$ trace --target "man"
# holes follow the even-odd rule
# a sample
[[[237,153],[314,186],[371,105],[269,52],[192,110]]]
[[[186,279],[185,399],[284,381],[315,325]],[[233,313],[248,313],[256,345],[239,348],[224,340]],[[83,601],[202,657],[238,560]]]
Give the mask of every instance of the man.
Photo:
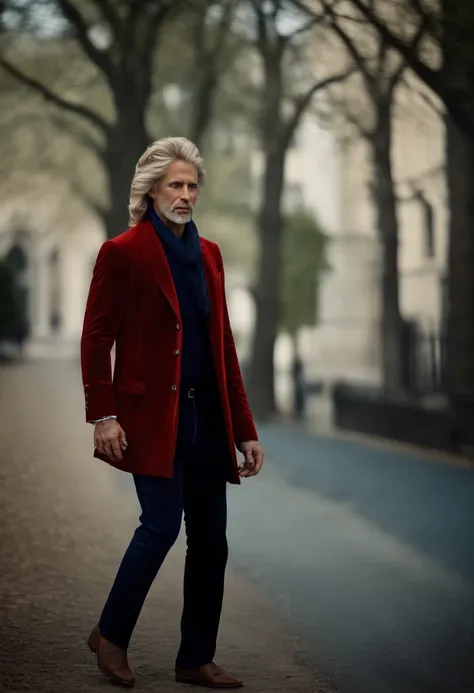
[[[223,262],[218,246],[200,237],[192,218],[203,177],[203,162],[195,145],[184,138],[168,138],[152,143],[138,161],[131,187],[129,230],[103,244],[97,257],[86,307],[81,345],[81,357],[87,421],[94,423],[94,456],[132,474],[141,508],[140,523],[125,554],[101,616],[88,641],[101,671],[116,683],[133,687],[135,680],[127,659],[127,648],[149,588],[179,532],[184,509],[187,540],[181,638],[175,669],[176,681],[216,688],[237,688],[243,683],[213,663],[222,604],[227,557],[226,522],[226,484],[258,474],[264,459],[242,381],[226,305]],[[110,352],[115,342],[115,368],[112,376]],[[244,455],[244,464],[237,465],[236,445]]]

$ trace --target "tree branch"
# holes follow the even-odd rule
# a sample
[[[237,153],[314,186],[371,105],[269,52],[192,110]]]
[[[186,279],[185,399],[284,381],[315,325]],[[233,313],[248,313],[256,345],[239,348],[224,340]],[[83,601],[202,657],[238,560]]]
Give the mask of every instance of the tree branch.
[[[71,188],[99,218],[103,222],[105,221],[108,209],[95,199],[88,190],[87,191],[77,176],[71,176],[71,170],[65,172],[66,175],[69,174]]]
[[[28,76],[2,57],[0,57],[0,67],[22,84],[28,87],[33,91],[40,95],[47,101],[66,111],[73,113],[82,117],[106,134],[109,129],[109,125],[99,114],[85,106],[67,100],[57,95],[44,85],[34,78]]]
[[[57,180],[59,175],[66,180],[72,191],[80,197],[85,203],[99,218],[104,224],[108,209],[97,201],[85,188],[83,184],[75,173],[74,163],[75,159],[75,154],[70,155],[60,163],[52,157],[51,149],[45,145],[45,148],[40,161],[42,172],[52,176],[53,180]]]
[[[66,118],[64,117],[64,113],[59,112],[58,114],[52,116],[52,121],[56,127],[74,137],[79,144],[94,153],[102,162],[105,155],[105,149],[91,134],[72,123]]]
[[[365,20],[369,22],[402,57],[406,60],[407,64],[420,79],[427,86],[441,99],[452,119],[460,129],[470,137],[474,136],[474,121],[469,104],[465,104],[460,96],[460,90],[458,85],[453,83],[446,83],[443,77],[443,70],[430,68],[427,64],[423,62],[415,50],[396,34],[361,0],[350,0],[353,6],[358,9]]]
[[[107,0],[92,0],[96,7],[97,7],[117,38],[119,38],[121,34],[122,30],[122,25],[120,17],[116,11],[112,8],[112,4]]]
[[[367,84],[369,92],[375,97],[375,90],[380,91],[379,85],[383,84],[388,53],[388,49],[391,48],[391,44],[386,40],[385,36],[378,32],[379,41],[377,55],[377,60],[375,72],[372,72],[368,69],[366,60],[357,47],[355,43],[350,37],[342,28],[336,19],[333,9],[328,6],[326,0],[322,0],[323,5],[331,19],[331,26],[341,39],[352,56],[356,63]],[[407,66],[406,60],[402,58],[399,65],[388,78],[388,84],[387,95],[392,93],[395,88],[398,84]],[[429,21],[427,16],[424,15],[409,47],[415,55],[421,40],[424,36]]]
[[[338,115],[342,115],[345,121],[354,127],[362,138],[371,141],[374,135],[374,127],[370,128],[363,125],[364,118],[355,114],[348,106],[347,100],[331,99],[331,103],[332,109],[337,111]]]
[[[429,19],[425,14],[421,19],[419,26],[413,37],[410,48],[415,54],[423,37],[424,37],[429,24]],[[407,62],[403,57],[397,70],[395,70],[390,79],[389,86],[392,91],[397,85],[407,67]]]
[[[238,4],[235,0],[228,0],[225,4],[216,34],[216,40],[212,48],[212,55],[217,56],[222,51],[226,39],[230,30]]]
[[[346,31],[344,31],[336,19],[333,9],[329,6],[325,0],[322,0],[322,4],[327,14],[330,18],[330,25],[333,30],[339,37],[345,46],[355,63],[362,76],[366,82],[369,91],[372,91],[374,84],[374,77],[368,68],[366,59],[359,50],[356,44],[348,34]]]
[[[418,56],[416,50],[411,45],[407,45],[403,40],[392,32],[362,0],[350,0],[353,6],[357,8],[363,16],[379,33],[385,41],[401,54],[411,68],[420,78],[424,82],[434,91],[440,95],[442,90],[441,78],[441,74],[439,70],[435,70],[426,65]]]
[[[155,0],[156,5],[153,6],[154,11],[149,14],[143,41],[143,49],[141,52],[142,57],[141,61],[142,69],[146,70],[148,75],[150,75],[154,56],[154,53],[160,30],[165,21],[168,20],[173,11],[177,11],[179,9],[177,0],[162,0],[159,5]]]
[[[265,14],[262,8],[262,0],[251,0],[251,3],[254,9],[257,22],[257,30],[258,42],[261,52],[268,52],[268,33]]]
[[[95,47],[89,36],[90,28],[80,11],[77,8],[70,0],[55,0],[64,17],[75,31],[77,40],[84,52],[94,65],[102,71],[109,81],[113,79],[114,71],[114,66],[108,54]]]
[[[317,15],[316,14],[312,17],[304,24],[291,33],[288,38],[291,40],[296,37],[310,30],[315,26],[321,24],[325,19],[325,14]]]
[[[433,15],[428,13],[420,0],[410,0],[410,4],[413,9],[417,12],[421,20],[421,24],[425,24],[426,30],[428,30],[433,37],[439,40],[440,36],[440,18],[436,19]]]
[[[381,35],[377,35],[378,41],[378,46],[376,62],[376,73],[375,78],[378,83],[383,83],[385,76],[386,72],[387,58],[389,51],[390,46]]]
[[[444,117],[445,113],[444,115],[443,111],[435,101],[431,98],[429,94],[424,92],[424,90],[417,91],[417,93],[428,107],[433,110],[433,111],[441,121]]]
[[[273,9],[271,15],[274,24],[278,21],[278,16],[281,10],[282,0],[273,0]]]
[[[207,12],[212,4],[212,0],[207,0],[202,11],[197,12],[197,22],[191,32],[195,56],[197,60],[200,87],[213,87],[217,81],[220,67],[219,58],[226,47],[226,42],[239,2],[235,0],[228,0],[224,2],[221,16],[216,31],[210,30],[214,35],[206,38],[206,28]],[[226,65],[230,59],[227,52],[225,57]]]
[[[293,114],[286,124],[283,131],[283,140],[288,143],[291,141],[291,138],[297,127],[304,112],[310,103],[315,93],[321,91],[334,84],[344,81],[357,71],[353,66],[343,72],[321,80],[312,85],[305,94],[295,99],[295,106]]]

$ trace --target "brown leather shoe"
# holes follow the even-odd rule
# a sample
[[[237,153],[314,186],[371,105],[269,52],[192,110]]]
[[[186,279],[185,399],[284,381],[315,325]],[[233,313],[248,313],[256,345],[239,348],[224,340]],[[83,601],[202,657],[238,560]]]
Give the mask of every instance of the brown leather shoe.
[[[133,687],[135,683],[135,678],[129,666],[127,658],[127,651],[111,643],[102,637],[97,626],[95,626],[90,635],[87,642],[89,649],[97,655],[97,663],[100,670],[115,683],[128,687]]]
[[[189,670],[183,669],[176,667],[175,673],[176,675],[175,680],[180,683],[184,683],[216,689],[232,689],[241,687],[244,685],[242,681],[230,675],[214,663],[210,663],[202,666],[197,669]]]

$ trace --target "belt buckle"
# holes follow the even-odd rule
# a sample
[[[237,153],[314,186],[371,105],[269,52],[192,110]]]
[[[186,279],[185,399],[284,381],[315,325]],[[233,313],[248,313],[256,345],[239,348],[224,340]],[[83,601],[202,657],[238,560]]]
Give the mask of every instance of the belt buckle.
[[[189,388],[188,391],[188,398],[190,399],[194,399],[195,397],[195,389],[193,388]]]

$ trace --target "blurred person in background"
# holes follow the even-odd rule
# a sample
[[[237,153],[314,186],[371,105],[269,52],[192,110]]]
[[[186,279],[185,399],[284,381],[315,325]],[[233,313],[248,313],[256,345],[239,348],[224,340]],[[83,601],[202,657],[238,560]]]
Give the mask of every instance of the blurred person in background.
[[[22,317],[21,316],[16,323],[14,336],[17,349],[18,356],[21,360],[25,358],[25,346],[28,340],[29,332],[29,328],[27,320]]]
[[[136,681],[128,663],[127,651],[133,631],[148,592],[166,556],[179,534],[184,510],[187,545],[180,647],[176,657],[175,680],[215,688],[237,688],[243,683],[213,663],[224,592],[224,576],[228,556],[226,486],[259,473],[264,459],[242,380],[226,304],[223,260],[217,245],[200,237],[192,216],[204,178],[203,161],[196,146],[185,138],[166,138],[151,144],[138,161],[132,183],[129,208],[131,229],[104,243],[98,253],[85,311],[81,348],[82,375],[86,404],[86,420],[94,424],[94,456],[132,475],[141,508],[140,523],[124,556],[99,621],[90,634],[88,644],[97,657],[99,669],[116,683],[132,687]],[[116,356],[113,375],[110,351],[115,342]],[[237,462],[236,447],[245,455],[242,465]]]
[[[291,371],[293,388],[293,406],[295,419],[299,420],[303,420],[305,416],[306,400],[305,378],[304,367],[304,363],[301,357],[296,353],[293,358]]]

